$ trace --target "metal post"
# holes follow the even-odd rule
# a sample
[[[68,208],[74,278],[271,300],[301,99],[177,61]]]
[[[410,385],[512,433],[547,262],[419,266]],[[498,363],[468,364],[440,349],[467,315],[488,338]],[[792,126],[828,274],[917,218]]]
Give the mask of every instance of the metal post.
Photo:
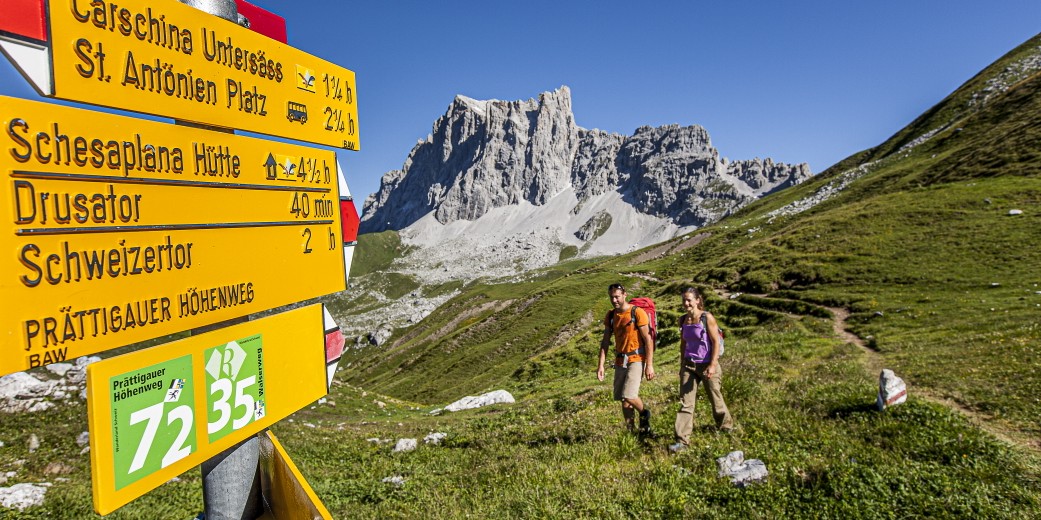
[[[235,0],[179,0],[180,2],[208,13],[247,27],[249,26],[248,20],[241,16],[238,12],[237,6]]]
[[[254,435],[201,464],[203,482],[204,516],[205,520],[255,520],[264,514],[259,469],[260,442]],[[222,18],[249,27],[249,21],[239,14],[235,0],[179,0],[180,2]],[[188,123],[187,126],[199,126],[225,132],[229,130]],[[203,332],[197,329],[192,335]],[[220,326],[229,324],[224,322]],[[187,124],[179,121],[178,124]]]
[[[201,466],[203,481],[203,495],[206,520],[254,520],[263,515],[264,509],[260,490],[261,486],[259,468],[260,445],[257,436],[252,436],[205,462]]]

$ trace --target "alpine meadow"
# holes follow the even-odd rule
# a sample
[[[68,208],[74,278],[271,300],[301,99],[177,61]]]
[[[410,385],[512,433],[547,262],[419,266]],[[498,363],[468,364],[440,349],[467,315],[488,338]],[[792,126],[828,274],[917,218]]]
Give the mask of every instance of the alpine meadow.
[[[348,292],[321,299],[340,318],[379,310],[381,299],[352,297],[358,287],[377,287],[390,298],[456,294],[421,320],[395,332],[381,346],[350,342],[328,397],[272,428],[334,518],[1038,518],[1041,508],[1041,220],[1041,34],[1014,49],[880,145],[855,154],[799,184],[768,195],[705,227],[654,246],[621,255],[593,258],[561,254],[562,262],[521,276],[431,285],[394,269],[394,259],[409,249],[394,230],[360,236]],[[92,518],[89,459],[72,440],[87,429],[84,403],[73,401],[46,412],[7,414],[0,423],[0,469],[17,467],[21,481],[54,481],[42,506],[24,511],[0,509],[0,518]],[[639,437],[625,431],[608,381],[597,382],[595,370],[609,283],[622,283],[630,295],[651,297],[658,303],[657,379],[643,382],[641,395],[652,411],[653,436]],[[676,455],[668,451],[678,401],[680,291],[689,285],[699,287],[726,334],[722,390],[737,426],[733,433],[716,432],[706,399],[698,399],[691,448]],[[203,509],[198,470],[189,472],[108,516],[117,519],[190,518]],[[742,488],[717,475],[716,459],[736,450],[765,463],[769,477]],[[908,385],[908,401],[880,412],[875,403],[881,369],[892,369]],[[517,402],[455,412],[430,413],[467,395],[508,390]],[[394,451],[396,440],[420,439],[413,451]],[[37,435],[39,447],[30,455],[30,435]],[[442,433],[437,442],[421,442],[431,433]]]

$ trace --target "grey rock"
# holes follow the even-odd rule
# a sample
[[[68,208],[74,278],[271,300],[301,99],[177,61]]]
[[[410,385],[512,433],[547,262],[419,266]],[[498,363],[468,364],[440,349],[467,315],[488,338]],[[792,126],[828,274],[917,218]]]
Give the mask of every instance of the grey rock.
[[[64,377],[69,370],[73,368],[73,365],[69,363],[54,363],[44,367],[49,371],[60,377]]]
[[[423,440],[427,444],[439,445],[448,435],[444,433],[439,432],[433,433],[426,435]]]
[[[713,146],[707,131],[699,126],[640,127],[630,136],[577,127],[572,110],[570,89],[564,87],[527,101],[479,101],[459,95],[434,125],[430,135],[416,144],[401,169],[384,174],[379,190],[366,200],[360,232],[367,233],[391,229],[400,231],[403,251],[388,269],[432,285],[480,278],[522,280],[528,272],[555,264],[566,250],[569,257],[589,257],[624,253],[670,239],[717,220],[765,194],[802,181],[811,176],[808,166],[777,163],[767,158],[733,161],[723,158]],[[355,348],[390,346],[393,330],[416,324],[459,292],[423,296],[424,291],[414,291],[406,297],[387,295],[385,285],[361,276],[356,283],[362,293],[380,302],[379,308],[354,316],[343,325],[346,334],[361,337]]]
[[[716,459],[720,478],[729,478],[734,485],[740,487],[745,487],[755,482],[761,481],[767,478],[768,472],[765,463],[758,459],[745,460],[743,451],[733,451],[725,456]]]
[[[389,477],[386,477],[381,480],[382,483],[386,483],[398,488],[403,487],[406,481],[406,479],[402,476],[393,476]]]
[[[44,468],[43,473],[48,476],[63,475],[69,474],[75,471],[75,468],[62,462],[55,461],[50,463]]]
[[[74,363],[76,368],[85,368],[89,365],[96,362],[101,361],[101,358],[97,356],[83,356],[76,359]]]
[[[393,329],[385,325],[384,325],[369,335],[369,343],[373,345],[380,346],[384,345],[393,333]]]
[[[494,404],[506,403],[507,404],[514,403],[515,399],[510,393],[504,390],[498,390],[477,396],[467,396],[445,407],[445,410],[453,412],[487,406]]]
[[[100,361],[101,358],[94,356],[85,356],[76,359],[72,368],[64,375],[68,383],[77,386],[85,384],[86,376],[86,367],[92,363]]]
[[[575,234],[578,239],[585,241],[589,241],[594,240],[604,233],[610,227],[612,220],[611,214],[605,211],[601,211],[589,219]]]
[[[417,439],[413,438],[404,438],[398,440],[392,452],[408,452],[413,451],[417,448],[418,444]]]
[[[9,509],[15,509],[22,511],[30,507],[42,505],[48,488],[49,484],[36,485],[34,484],[23,483],[0,489],[0,506]]]
[[[0,378],[0,412],[16,413],[23,412],[36,412],[50,409],[54,405],[46,398],[51,395],[57,383],[42,381],[25,372],[17,372]]]
[[[907,398],[907,390],[905,382],[890,369],[883,369],[880,374],[879,379],[879,387],[876,402],[876,406],[880,412],[886,408],[904,403]]]
[[[29,399],[47,396],[53,386],[25,372],[17,372],[1,377],[0,378],[0,399]]]
[[[31,434],[28,443],[28,449],[29,453],[33,453],[40,448],[40,440],[36,434]]]

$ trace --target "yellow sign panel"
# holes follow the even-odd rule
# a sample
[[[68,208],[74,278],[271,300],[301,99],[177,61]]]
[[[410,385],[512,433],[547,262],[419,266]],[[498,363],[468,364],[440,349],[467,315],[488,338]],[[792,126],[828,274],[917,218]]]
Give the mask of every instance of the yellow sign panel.
[[[105,515],[178,475],[268,427],[326,394],[323,306],[317,304],[273,316],[212,331],[205,334],[97,362],[87,367],[88,403],[92,481],[95,509]]]
[[[331,515],[278,440],[270,430],[259,435],[260,445],[260,457],[261,485],[267,511],[259,520],[297,520],[332,519]]]
[[[174,0],[124,0],[117,3],[82,0],[49,0],[49,9],[55,97],[294,139],[353,150],[359,150],[355,77],[354,72]]]
[[[0,96],[0,171],[6,177],[0,185],[0,199],[6,215],[0,225],[0,375],[81,356],[344,290],[346,286],[335,153],[329,151],[159,123]]]

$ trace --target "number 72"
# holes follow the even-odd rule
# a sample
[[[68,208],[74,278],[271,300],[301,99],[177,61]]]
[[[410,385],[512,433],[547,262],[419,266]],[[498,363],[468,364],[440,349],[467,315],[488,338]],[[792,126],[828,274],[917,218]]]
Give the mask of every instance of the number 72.
[[[130,465],[128,473],[132,473],[143,468],[153,444],[165,411],[164,401],[134,412],[130,416],[129,424],[134,425],[147,420],[141,440]],[[161,461],[161,468],[165,468],[171,464],[191,454],[193,448],[186,443],[194,425],[194,415],[191,407],[187,405],[180,405],[170,410],[166,415],[166,426],[170,425],[175,421],[180,421],[181,425],[178,435]]]

